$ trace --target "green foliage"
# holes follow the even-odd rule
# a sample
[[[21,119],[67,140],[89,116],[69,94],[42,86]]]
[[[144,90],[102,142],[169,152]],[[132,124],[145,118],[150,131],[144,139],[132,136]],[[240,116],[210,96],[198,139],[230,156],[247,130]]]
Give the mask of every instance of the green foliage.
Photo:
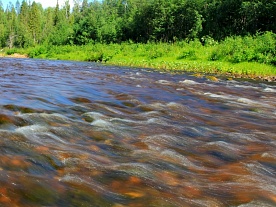
[[[196,51],[194,50],[187,50],[189,51],[185,51],[177,58],[180,59],[185,59],[196,60],[197,59],[196,55]]]
[[[11,55],[16,53],[17,50],[13,48],[6,51],[6,53],[7,55]]]
[[[85,61],[98,62],[102,62],[103,60],[103,53],[101,52],[98,52],[94,53],[90,53],[90,54],[85,60]]]
[[[235,63],[246,62],[256,62],[275,65],[276,45],[276,34],[269,32],[262,34],[258,34],[255,36],[247,36],[243,38],[238,36],[236,37],[230,37],[225,39],[221,44],[217,45],[215,50],[212,53],[209,58],[209,60],[217,61],[215,60],[227,61]]]
[[[16,8],[10,3],[5,11],[0,4],[0,47],[27,47],[44,44],[59,45],[84,45],[94,43],[120,43],[126,41],[145,43],[149,41],[158,42],[173,42],[200,39],[204,45],[209,45],[213,46],[217,41],[221,41],[228,37],[253,35],[257,32],[263,32],[270,31],[276,33],[276,5],[274,0],[255,0],[251,1],[243,0],[210,0],[206,1],[202,0],[159,0],[155,1],[151,0],[113,0],[93,1],[89,3],[87,0],[82,1],[82,6],[77,0],[73,8],[71,8],[68,0],[62,8],[57,2],[56,8],[42,8],[41,4],[31,1],[23,0],[21,4],[18,1]],[[152,55],[152,58],[158,58],[164,54],[157,53]],[[238,62],[244,59],[237,56],[236,61]],[[213,59],[217,59],[216,54]]]

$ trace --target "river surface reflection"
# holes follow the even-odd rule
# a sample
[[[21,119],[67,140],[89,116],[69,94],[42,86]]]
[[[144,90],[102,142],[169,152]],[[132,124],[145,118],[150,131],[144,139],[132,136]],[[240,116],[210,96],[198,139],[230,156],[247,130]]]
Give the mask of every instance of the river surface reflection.
[[[103,206],[120,207],[161,206],[165,207],[186,206],[216,206],[220,207],[233,206],[249,207],[254,206],[276,206],[276,85],[258,82],[238,81],[226,81],[212,82],[203,78],[196,78],[187,74],[166,74],[150,70],[113,67],[109,67],[91,63],[21,59],[8,59],[2,58],[0,64],[0,206],[18,206],[22,207],[53,206]]]

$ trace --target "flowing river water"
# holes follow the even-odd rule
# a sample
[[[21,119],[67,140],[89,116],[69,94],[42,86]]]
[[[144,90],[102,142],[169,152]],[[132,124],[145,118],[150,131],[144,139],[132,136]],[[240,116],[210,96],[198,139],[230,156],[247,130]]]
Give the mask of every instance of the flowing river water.
[[[146,206],[167,207],[186,206],[199,207],[203,206],[210,207],[239,206],[243,207],[260,206],[276,206],[276,84],[250,81],[225,81],[213,82],[203,78],[196,78],[188,74],[175,74],[161,73],[153,70],[110,67],[93,63],[1,58],[0,63],[0,85],[1,89],[0,110],[0,206],[27,207],[44,206],[51,207],[88,206],[135,207]]]

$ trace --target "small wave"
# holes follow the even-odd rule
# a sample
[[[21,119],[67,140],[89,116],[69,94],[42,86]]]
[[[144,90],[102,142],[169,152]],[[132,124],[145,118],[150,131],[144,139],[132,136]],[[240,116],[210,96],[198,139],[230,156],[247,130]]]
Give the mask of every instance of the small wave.
[[[84,115],[89,116],[96,119],[102,119],[100,118],[104,117],[106,116],[98,112],[88,112],[82,115]]]
[[[208,92],[203,94],[211,97],[214,98],[219,98],[227,100],[234,100],[234,98],[230,95],[224,95],[216,94]]]
[[[228,135],[230,139],[234,142],[243,143],[241,144],[246,144],[250,141],[251,142],[256,141],[257,143],[258,139],[255,136],[255,134],[250,134],[238,133],[234,132],[236,133],[229,133]]]
[[[48,130],[48,128],[44,126],[38,125],[32,125],[30,126],[26,126],[17,128],[15,131],[23,134],[26,134],[38,132],[47,132]]]
[[[91,124],[91,125],[105,128],[105,127],[109,127],[111,125],[110,122],[103,120],[100,119],[100,120],[93,121]]]
[[[172,150],[165,150],[161,152],[161,155],[170,159],[174,160],[175,162],[180,164],[186,167],[198,168],[197,167],[197,166],[189,160],[189,159],[182,155]]]
[[[260,88],[252,86],[246,85],[234,85],[234,87],[239,88],[252,89],[258,89]]]
[[[32,123],[38,123],[42,125],[44,124],[51,123],[51,122],[56,123],[65,124],[70,122],[70,119],[67,117],[63,115],[56,113],[51,114],[45,113],[33,113],[31,114],[19,114],[18,116],[23,118]]]
[[[268,152],[266,152],[262,154],[261,157],[265,158],[269,158],[274,159],[276,160],[276,153]]]
[[[255,101],[245,98],[241,98],[237,99],[238,102],[251,105],[261,105],[261,103]]]
[[[265,87],[264,92],[270,92],[275,93],[276,91],[276,89],[270,88],[266,88]]]
[[[228,143],[224,141],[216,141],[214,142],[210,142],[205,145],[206,146],[212,146],[217,147],[223,150],[224,151],[230,153],[228,152],[233,152],[233,153],[238,151],[239,150],[240,150],[239,146],[235,144]]]
[[[187,147],[188,146],[193,145],[198,142],[197,141],[189,139],[185,139],[175,136],[168,135],[164,134],[159,134],[161,135],[157,135],[149,136],[142,140],[149,148],[150,149],[155,151],[159,151],[163,149],[167,149],[170,146],[177,146],[181,148]]]
[[[172,82],[165,80],[158,80],[157,83],[164,85],[171,85],[172,83]]]
[[[153,169],[149,166],[151,165],[140,163],[125,163],[121,164],[117,164],[113,165],[110,167],[111,169],[127,173],[131,175],[134,175],[140,177],[146,178],[150,178],[152,177]]]
[[[198,82],[191,80],[185,79],[187,80],[181,81],[178,82],[182,84],[192,85],[199,84]]]
[[[245,204],[240,205],[237,207],[275,207],[275,206],[265,202],[257,201],[252,201],[252,202]]]

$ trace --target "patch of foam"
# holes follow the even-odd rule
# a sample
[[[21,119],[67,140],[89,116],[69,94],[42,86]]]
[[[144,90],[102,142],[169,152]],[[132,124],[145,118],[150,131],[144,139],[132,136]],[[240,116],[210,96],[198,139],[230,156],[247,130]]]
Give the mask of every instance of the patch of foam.
[[[264,92],[270,92],[275,93],[276,91],[276,89],[270,88],[266,88],[265,87]]]
[[[91,123],[91,125],[105,128],[106,127],[110,126],[111,125],[110,122],[100,119],[98,120],[96,120]]]
[[[234,87],[239,88],[252,89],[258,89],[260,88],[252,86],[244,85],[234,85]]]
[[[267,158],[271,158],[276,159],[276,153],[266,152],[262,154],[261,157]]]
[[[192,85],[199,84],[199,83],[192,80],[189,80],[187,79],[183,81],[179,81],[179,83],[183,84]]]
[[[261,105],[261,103],[254,101],[250,99],[244,98],[238,98],[237,100],[238,102],[250,105]]]
[[[172,83],[170,81],[164,80],[158,80],[157,83],[164,85],[171,85]]]
[[[234,98],[232,96],[228,95],[224,95],[216,94],[208,92],[203,94],[211,97],[214,98],[219,98],[229,100],[234,100]]]
[[[82,115],[87,116],[88,116],[95,119],[101,119],[106,116],[102,114],[97,112],[88,112]]]
[[[166,105],[169,107],[174,108],[183,108],[183,105],[175,102],[170,102]]]
[[[31,126],[26,126],[17,128],[15,131],[23,134],[35,133],[40,132],[47,132],[48,130],[48,128],[44,126],[40,125],[29,125]]]
[[[133,123],[142,123],[145,121],[139,121],[128,119],[117,118],[114,118],[110,119],[111,122],[116,121],[114,122],[118,122]]]

